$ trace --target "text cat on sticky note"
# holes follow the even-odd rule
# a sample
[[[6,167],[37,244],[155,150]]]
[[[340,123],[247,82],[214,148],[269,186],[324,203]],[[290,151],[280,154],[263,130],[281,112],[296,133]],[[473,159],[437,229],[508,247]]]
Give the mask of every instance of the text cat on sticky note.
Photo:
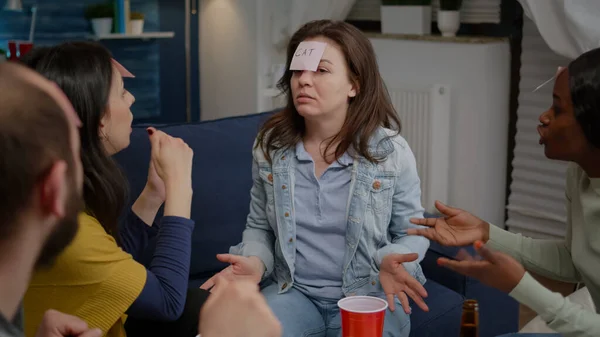
[[[323,42],[313,41],[302,41],[298,46],[291,61],[290,70],[303,70],[316,71],[326,47],[327,47],[327,44]]]

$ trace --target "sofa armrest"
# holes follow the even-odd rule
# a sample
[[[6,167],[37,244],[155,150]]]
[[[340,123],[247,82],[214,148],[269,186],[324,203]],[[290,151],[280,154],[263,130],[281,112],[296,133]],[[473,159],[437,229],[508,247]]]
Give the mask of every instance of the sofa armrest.
[[[509,296],[482,284],[477,280],[457,273],[447,268],[441,267],[437,264],[438,258],[442,257],[454,260],[462,248],[472,255],[476,254],[473,246],[455,247],[449,247],[443,246],[433,241],[430,241],[430,246],[424,258],[420,263],[424,274],[426,278],[451,290],[458,294],[464,299],[476,299],[480,304],[480,320],[481,326],[480,337],[494,337],[504,333],[517,331],[518,327],[518,312],[516,304]],[[426,302],[431,305],[436,305],[440,299],[432,298],[427,298]],[[460,324],[460,318],[456,318],[455,323]],[[447,333],[451,330],[451,326],[444,331]],[[459,317],[461,310],[460,306],[457,310]],[[424,335],[422,331],[419,332]]]
[[[430,241],[430,247],[424,259],[422,260],[421,265],[426,278],[431,279],[455,291],[464,296],[466,292],[466,287],[469,282],[478,282],[478,281],[454,272],[448,269],[438,266],[437,261],[438,258],[442,257],[450,259],[456,259],[458,252],[462,249],[466,250],[470,255],[475,255],[475,251],[472,246],[458,247],[451,247],[443,246],[434,241]],[[437,218],[439,215],[428,213],[423,214],[425,218]]]
[[[519,317],[519,307],[517,302],[506,294],[496,289],[487,286],[473,278],[464,276],[446,268],[441,267],[437,265],[437,259],[440,257],[455,259],[460,249],[464,249],[473,256],[475,252],[472,246],[462,247],[445,247],[431,241],[430,247],[424,259],[422,260],[421,264],[425,277],[434,281],[454,291],[468,299],[475,299],[479,302],[480,308],[480,317],[481,327],[480,336],[491,337],[504,333],[513,332],[518,330]]]
[[[440,267],[437,263],[437,259],[441,257],[451,259],[455,259],[460,249],[464,249],[469,253],[473,255],[475,254],[473,247],[444,247],[435,242],[431,242],[430,247],[424,259],[422,260],[421,265],[426,278],[431,279],[440,284],[464,296],[466,294],[468,285],[474,282],[479,282],[477,280],[464,276],[446,268]]]

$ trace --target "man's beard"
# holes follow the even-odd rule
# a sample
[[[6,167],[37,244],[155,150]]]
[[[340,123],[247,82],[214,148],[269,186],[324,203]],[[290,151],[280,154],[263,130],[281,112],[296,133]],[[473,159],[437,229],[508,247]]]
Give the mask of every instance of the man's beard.
[[[56,227],[46,240],[36,263],[36,268],[47,268],[52,266],[56,258],[73,240],[78,230],[78,215],[82,208],[83,203],[73,181],[70,185],[69,197],[67,201],[65,216],[56,226]]]

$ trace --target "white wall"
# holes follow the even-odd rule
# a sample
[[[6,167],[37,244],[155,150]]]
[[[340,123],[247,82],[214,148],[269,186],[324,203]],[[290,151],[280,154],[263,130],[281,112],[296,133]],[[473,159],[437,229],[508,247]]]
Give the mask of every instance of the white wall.
[[[285,62],[285,51],[276,50],[271,41],[273,16],[278,14],[277,0],[201,0],[200,18],[200,80],[201,114],[202,120],[207,120],[254,113],[269,110],[275,106],[272,97],[265,96],[264,91],[271,83],[270,72],[271,64]]]
[[[504,221],[508,130],[510,74],[510,52],[508,42],[472,43],[454,43],[370,38],[377,56],[381,74],[389,90],[426,87],[437,84],[449,87],[451,94],[450,151],[449,166],[449,187],[447,204],[468,210],[488,221],[501,226]],[[427,209],[432,205],[424,205]]]
[[[201,112],[202,120],[208,120],[231,116],[249,114],[257,111],[258,103],[257,95],[258,89],[258,31],[257,9],[260,1],[252,0],[201,0],[200,13],[200,33],[200,84]]]

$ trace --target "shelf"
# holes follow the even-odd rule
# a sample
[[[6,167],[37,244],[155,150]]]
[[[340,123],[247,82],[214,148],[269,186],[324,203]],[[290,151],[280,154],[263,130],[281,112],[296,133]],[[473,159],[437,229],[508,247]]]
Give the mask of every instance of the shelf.
[[[129,39],[141,39],[145,40],[150,39],[160,39],[173,38],[175,34],[174,32],[147,32],[140,34],[123,34],[119,33],[104,35],[96,36],[98,35],[90,35],[90,38],[96,40],[106,40]]]
[[[508,41],[508,39],[504,37],[473,36],[462,36],[446,37],[439,35],[396,34],[388,33],[368,33],[364,34],[369,38],[401,40],[411,40],[433,42],[451,43],[468,44],[479,44],[502,43]]]

